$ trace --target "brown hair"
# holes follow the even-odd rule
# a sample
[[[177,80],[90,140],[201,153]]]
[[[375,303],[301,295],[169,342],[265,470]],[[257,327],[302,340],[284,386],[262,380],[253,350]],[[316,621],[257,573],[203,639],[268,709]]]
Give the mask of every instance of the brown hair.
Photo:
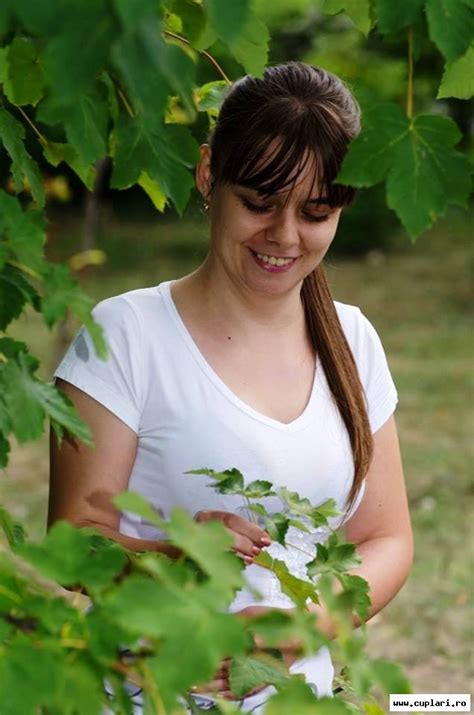
[[[239,184],[254,189],[263,197],[293,187],[310,159],[315,160],[315,174],[330,205],[335,207],[347,205],[354,199],[355,191],[353,187],[333,183],[340,167],[349,142],[360,130],[360,113],[358,105],[348,89],[339,78],[325,70],[298,61],[266,68],[262,79],[248,75],[233,84],[222,105],[216,125],[209,139],[211,150],[211,173],[213,182]],[[348,511],[354,502],[371,460],[373,445],[364,393],[353,356],[342,329],[329,288],[324,268],[321,264],[303,280],[301,295],[310,336],[349,436],[354,460],[354,478],[345,506]],[[269,146],[275,147],[269,155]]]

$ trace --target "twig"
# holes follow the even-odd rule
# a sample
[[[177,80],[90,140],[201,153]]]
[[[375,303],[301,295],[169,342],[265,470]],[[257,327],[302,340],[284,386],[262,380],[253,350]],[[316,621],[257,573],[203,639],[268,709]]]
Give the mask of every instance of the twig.
[[[233,83],[231,81],[227,76],[222,68],[214,58],[207,51],[203,50],[196,50],[200,54],[204,56],[214,67],[223,78],[229,85]],[[189,40],[175,33],[168,31],[164,31],[164,34],[177,40],[184,43],[192,48],[192,45]]]

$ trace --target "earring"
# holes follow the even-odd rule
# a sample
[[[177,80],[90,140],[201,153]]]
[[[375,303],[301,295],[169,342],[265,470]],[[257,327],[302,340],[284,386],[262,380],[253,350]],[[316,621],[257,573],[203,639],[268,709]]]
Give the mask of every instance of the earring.
[[[209,203],[204,198],[203,205],[203,210],[206,214],[208,212],[209,208]]]

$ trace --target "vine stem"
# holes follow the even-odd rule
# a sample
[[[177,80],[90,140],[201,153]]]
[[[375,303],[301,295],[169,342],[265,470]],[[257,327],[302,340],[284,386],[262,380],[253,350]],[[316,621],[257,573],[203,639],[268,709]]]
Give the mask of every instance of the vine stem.
[[[17,106],[18,111],[19,111],[30,126],[41,142],[44,144],[48,143],[46,139],[37,128],[35,125],[23,109],[19,106]]]
[[[408,29],[408,72],[407,91],[406,112],[409,119],[413,119],[413,72],[414,68],[413,55],[413,28],[411,25]]]
[[[232,83],[222,68],[214,58],[207,51],[203,50],[198,50],[198,52],[208,60],[214,67],[226,82],[230,85]],[[192,48],[190,41],[183,37],[175,33],[168,31],[164,31],[164,34],[169,37],[173,38],[191,47]]]

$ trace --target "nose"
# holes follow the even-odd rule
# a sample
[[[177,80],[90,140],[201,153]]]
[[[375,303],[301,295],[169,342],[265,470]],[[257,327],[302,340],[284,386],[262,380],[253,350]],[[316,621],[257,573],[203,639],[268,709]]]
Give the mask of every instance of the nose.
[[[282,209],[281,211],[277,211],[272,217],[271,223],[266,227],[266,240],[270,243],[278,245],[281,250],[291,248],[299,244],[298,222],[292,211],[288,209]]]

